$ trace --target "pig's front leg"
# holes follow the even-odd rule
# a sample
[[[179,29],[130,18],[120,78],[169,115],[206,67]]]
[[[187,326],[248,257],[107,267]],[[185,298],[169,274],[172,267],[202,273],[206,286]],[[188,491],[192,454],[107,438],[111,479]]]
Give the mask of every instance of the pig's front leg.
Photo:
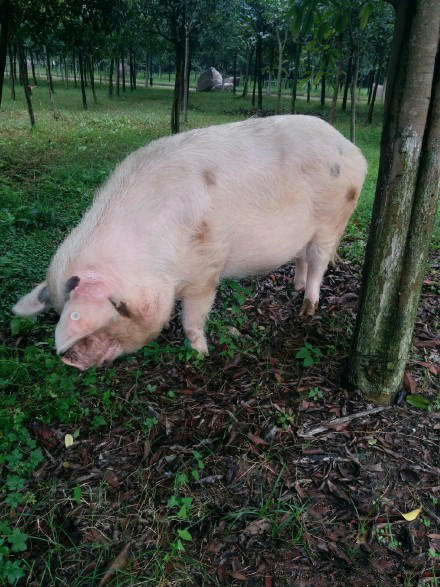
[[[189,290],[183,292],[182,298],[183,308],[183,326],[186,337],[189,339],[191,347],[202,354],[208,354],[208,348],[204,329],[205,322],[214,301],[216,293],[216,287],[206,286],[198,290],[193,287]]]

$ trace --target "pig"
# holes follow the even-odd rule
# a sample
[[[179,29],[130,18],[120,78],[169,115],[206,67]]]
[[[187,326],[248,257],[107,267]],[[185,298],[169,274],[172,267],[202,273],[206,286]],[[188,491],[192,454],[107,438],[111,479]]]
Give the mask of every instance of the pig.
[[[297,291],[305,290],[301,315],[313,315],[318,304],[321,281],[357,202],[367,170],[367,164],[359,149],[328,124],[317,117],[301,115],[285,115],[255,119],[198,129],[157,140],[135,151],[122,161],[95,195],[93,203],[77,226],[61,244],[51,261],[45,280],[17,302],[13,309],[16,315],[29,316],[54,307],[60,316],[55,332],[56,349],[63,362],[83,370],[112,361],[121,354],[136,351],[157,336],[170,319],[176,300],[181,299],[183,328],[192,348],[202,354],[208,351],[204,325],[215,298],[217,286],[222,277],[241,277],[268,272],[296,259],[294,287]]]

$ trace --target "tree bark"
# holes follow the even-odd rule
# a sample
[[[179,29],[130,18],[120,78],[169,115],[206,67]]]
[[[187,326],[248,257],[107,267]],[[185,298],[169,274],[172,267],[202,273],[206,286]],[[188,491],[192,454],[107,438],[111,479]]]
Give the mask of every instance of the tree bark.
[[[262,72],[262,58],[263,42],[261,34],[258,34],[257,38],[256,49],[256,69],[258,92],[257,105],[257,109],[261,112],[263,109],[263,90],[262,85],[263,87]]]
[[[49,88],[51,93],[55,93],[53,83],[51,68],[50,63],[50,59],[48,51],[47,46],[45,46],[46,66],[46,72]]]
[[[9,0],[5,0],[2,6],[2,10],[0,18],[1,31],[0,44],[0,106],[1,106],[3,90],[4,78],[5,66],[6,68],[8,34],[9,24]]]
[[[348,94],[348,91],[350,87],[351,79],[352,75],[353,55],[353,47],[349,59],[346,73],[345,77],[345,81],[343,97],[341,109],[344,113],[346,110]]]
[[[241,97],[243,98],[247,97],[248,92],[249,78],[251,69],[254,50],[254,49],[253,45],[250,50],[249,55],[246,71],[244,83]]]
[[[237,79],[237,52],[234,53],[233,66],[233,93],[234,97],[236,95]]]
[[[367,247],[360,304],[350,358],[348,376],[352,384],[363,391],[368,400],[386,404],[391,403],[394,393],[400,388],[409,351],[439,190],[440,178],[440,74],[439,51],[440,5],[437,0],[401,0],[397,7],[397,16],[389,68],[379,172],[373,215]]]
[[[298,39],[295,49],[294,66],[292,81],[291,98],[291,106],[290,110],[291,114],[296,114],[297,85],[299,74],[299,68],[302,49],[302,39]]]
[[[27,72],[27,66],[25,52],[21,42],[18,48],[19,62],[19,67],[22,79],[23,79],[23,86],[27,107],[32,128],[35,123],[35,119],[32,105],[31,92]]]
[[[280,36],[278,28],[276,34],[278,46],[278,58],[277,81],[277,95],[276,110],[276,114],[281,114],[281,106],[282,84],[282,72],[283,58],[284,48],[287,41],[287,31],[285,31],[283,40]]]
[[[113,79],[114,61],[114,57],[112,56],[110,61],[109,78],[108,94],[111,99],[113,96]]]
[[[77,84],[76,69],[76,58],[74,53],[73,56],[73,69],[74,83],[74,87],[77,88]]]
[[[87,98],[85,84],[85,65],[82,50],[79,50],[79,60],[80,78],[82,95],[82,99],[83,109],[86,110],[88,109]]]
[[[33,80],[34,85],[37,86],[38,84],[37,77],[36,77],[34,60],[33,53],[31,49],[29,49],[30,58],[31,62],[31,68]]]
[[[120,96],[120,63],[119,54],[116,59],[116,93],[119,98]]]
[[[132,91],[134,90],[133,73],[133,62],[132,51],[130,48],[129,53],[129,62],[130,82],[130,91]]]
[[[122,91],[125,92],[126,90],[125,70],[125,64],[124,57],[125,56],[121,55],[121,66],[122,84]]]
[[[87,60],[88,61],[88,65],[90,81],[92,92],[94,103],[97,104],[97,98],[95,89],[94,70],[94,63],[93,58],[89,56]]]
[[[335,77],[335,83],[332,101],[332,105],[329,119],[329,123],[334,124],[336,113],[337,102],[340,84],[342,75],[343,67],[343,35],[344,34],[340,33],[337,38],[337,42],[338,60],[336,72]]]
[[[355,41],[353,69],[351,81],[351,97],[350,120],[350,140],[355,144],[355,135],[356,113],[356,89],[358,77],[359,69],[359,64],[360,52],[359,43]]]
[[[150,79],[149,83],[150,87],[153,87],[153,66],[152,57],[150,53],[149,60],[149,71]]]
[[[366,121],[366,125],[372,124],[374,107],[381,73],[381,65],[380,63],[375,73],[375,77],[373,81],[373,88],[371,94],[367,116]]]
[[[9,58],[9,77],[10,89],[11,99],[15,101],[16,97],[15,88],[15,76],[13,60],[13,53],[12,48],[10,45],[8,50]]]
[[[325,108],[326,90],[326,79],[328,67],[328,62],[329,58],[328,54],[328,50],[324,50],[324,55],[323,72],[321,78],[321,91],[320,102],[321,108]]]
[[[189,26],[190,25],[186,24],[185,29],[185,46],[184,57],[183,80],[183,105],[184,121],[187,122],[188,118],[188,99],[189,81],[188,77],[189,71]]]
[[[176,70],[174,92],[171,115],[171,133],[176,134],[180,132],[180,117],[182,93],[182,87],[183,83],[182,76],[184,56],[184,50],[182,51],[181,43],[177,41],[175,44],[175,56]]]

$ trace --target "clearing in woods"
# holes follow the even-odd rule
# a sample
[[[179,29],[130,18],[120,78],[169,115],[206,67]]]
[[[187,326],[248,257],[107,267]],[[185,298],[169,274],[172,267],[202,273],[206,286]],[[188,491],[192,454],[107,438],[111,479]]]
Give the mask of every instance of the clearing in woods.
[[[53,313],[32,321],[10,316],[14,301],[42,278],[57,244],[80,217],[94,191],[120,159],[135,148],[168,133],[171,90],[148,88],[109,99],[104,88],[98,90],[98,104],[82,112],[79,91],[56,85],[54,113],[43,85],[33,89],[33,101],[37,124],[31,134],[22,96],[14,103],[7,99],[0,115],[0,461],[0,582],[12,584],[21,577],[33,585],[91,586],[100,584],[135,585],[347,585],[438,585],[440,564],[440,392],[438,381],[439,230],[437,226],[414,335],[413,351],[405,379],[405,391],[412,393],[396,407],[376,411],[344,387],[341,375],[349,347],[359,294],[361,266],[378,165],[380,134],[380,103],[373,126],[364,127],[365,106],[359,106],[358,143],[369,161],[369,173],[361,200],[340,247],[341,260],[326,274],[319,311],[311,320],[298,318],[302,297],[293,291],[293,265],[257,279],[223,282],[209,324],[210,356],[202,360],[184,345],[180,322],[176,318],[156,342],[106,368],[80,373],[63,365],[55,356],[53,338],[57,316]],[[226,94],[190,94],[189,128],[243,119],[252,114],[251,101]],[[299,102],[299,110],[320,113],[318,102]],[[338,113],[337,127],[347,136],[348,114]],[[265,108],[274,108],[274,100],[265,96]]]

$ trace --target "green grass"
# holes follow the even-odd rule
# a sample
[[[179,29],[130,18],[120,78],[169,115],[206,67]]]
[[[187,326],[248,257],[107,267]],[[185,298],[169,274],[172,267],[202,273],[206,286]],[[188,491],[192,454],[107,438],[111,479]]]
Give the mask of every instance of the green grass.
[[[77,505],[91,499],[66,481],[61,499],[55,481],[45,480],[38,499],[27,484],[43,458],[27,425],[32,419],[40,423],[55,423],[74,436],[86,428],[89,434],[107,434],[118,422],[127,431],[147,437],[157,429],[159,414],[152,409],[148,401],[159,394],[155,380],[145,383],[145,372],[165,359],[191,366],[193,370],[213,380],[223,372],[208,374],[206,364],[189,348],[164,341],[152,343],[116,367],[81,374],[62,364],[53,353],[54,314],[41,321],[12,318],[10,309],[16,299],[44,277],[47,264],[66,232],[77,223],[97,188],[121,159],[134,149],[168,133],[172,93],[167,88],[143,88],[109,99],[105,87],[97,87],[98,105],[89,94],[89,111],[82,110],[80,91],[56,81],[55,113],[50,104],[46,86],[43,82],[32,93],[37,124],[31,131],[21,88],[17,87],[17,101],[10,101],[8,90],[0,115],[0,331],[8,343],[0,343],[0,464],[7,482],[0,487],[1,508],[0,535],[0,583],[14,582],[22,574],[32,574],[33,564],[46,565],[40,584],[56,584],[54,569],[68,557],[80,562],[84,546],[73,545],[72,530],[58,520],[65,504]],[[213,454],[192,454],[176,476],[167,506],[157,504],[154,494],[141,494],[140,502],[154,521],[153,553],[146,563],[152,567],[150,585],[161,585],[165,564],[174,556],[186,557],[185,549],[195,527],[209,517],[209,508],[197,501],[194,487],[201,470]],[[227,361],[239,352],[242,356],[260,356],[267,343],[266,327],[253,324],[250,337],[236,337],[231,329],[240,330],[248,320],[241,307],[253,289],[233,281],[224,281],[220,291],[229,304],[211,314],[210,331],[217,341],[219,355]],[[374,196],[379,156],[381,107],[379,103],[374,125],[364,128],[365,105],[359,107],[358,144],[370,163],[367,182],[341,248],[344,255],[358,260],[362,255]],[[250,99],[235,98],[227,93],[190,94],[189,121],[181,130],[245,119],[252,109]],[[243,515],[249,520],[267,517],[272,534],[279,532],[278,523],[282,519],[282,531],[294,541],[301,539],[300,511],[294,503],[279,504],[278,495],[277,485],[260,503],[235,512],[227,520],[234,526]],[[26,515],[40,516],[43,533],[35,540],[45,544],[39,560],[21,563],[17,554],[27,550]],[[104,485],[94,497],[97,517],[105,518],[108,497]],[[185,568],[195,568],[202,579],[206,570],[188,555],[184,566],[176,570],[185,585]],[[298,362],[319,362],[318,348],[305,346]],[[289,411],[278,411],[273,418],[286,430],[295,418]],[[338,111],[337,127],[347,136],[349,131],[348,115]],[[167,390],[163,402],[171,407],[180,400],[172,388]],[[298,111],[320,111],[318,101],[307,104],[299,99]],[[108,547],[96,548],[97,569],[108,553]],[[309,400],[318,401],[323,393],[316,386],[309,390]],[[86,577],[78,576],[75,584],[83,585],[95,580],[94,571]],[[264,97],[264,107],[273,110],[276,99]],[[288,95],[282,104],[288,112]],[[126,515],[134,515],[127,506]],[[147,515],[139,509],[135,515]],[[142,476],[142,470],[133,473]]]

